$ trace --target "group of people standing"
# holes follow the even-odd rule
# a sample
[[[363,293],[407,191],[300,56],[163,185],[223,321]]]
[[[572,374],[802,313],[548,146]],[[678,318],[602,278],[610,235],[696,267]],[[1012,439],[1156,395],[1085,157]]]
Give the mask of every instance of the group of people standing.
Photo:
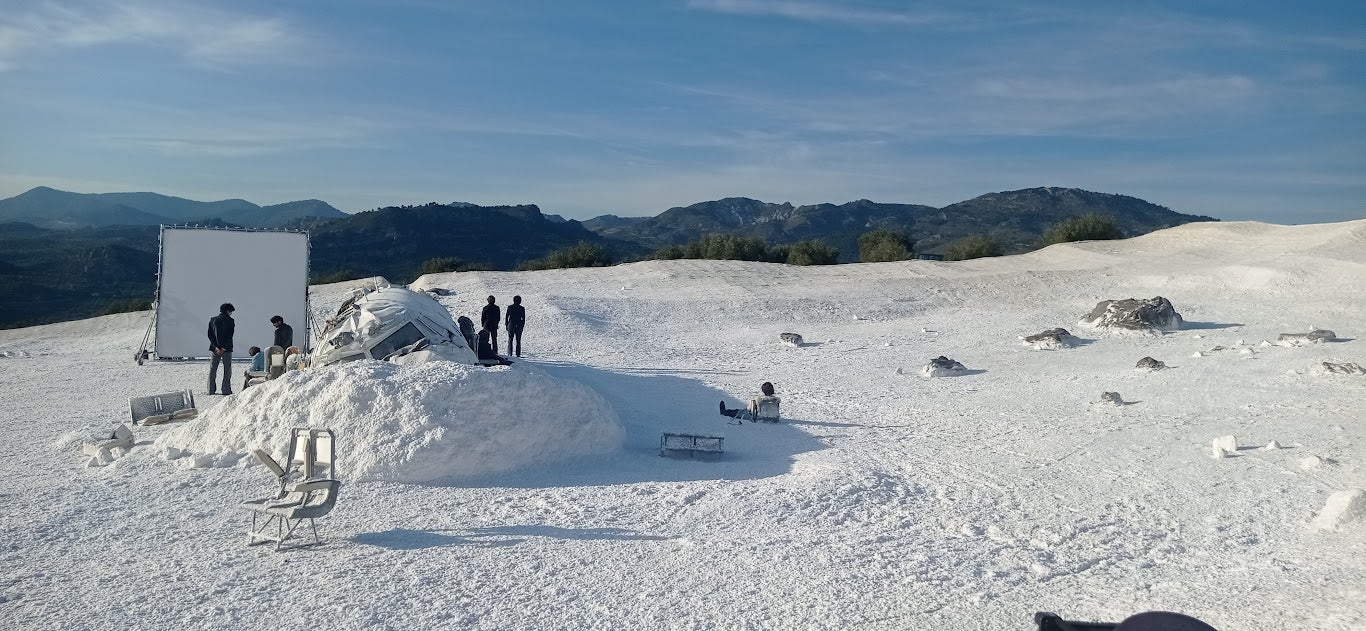
[[[223,303],[220,307],[220,313],[209,320],[207,333],[211,355],[211,368],[209,376],[208,394],[218,394],[217,379],[220,364],[222,368],[222,395],[232,395],[232,389],[230,376],[235,328],[235,320],[231,317],[236,308],[230,303]],[[269,320],[274,328],[273,345],[286,349],[293,346],[293,330],[280,315],[275,315]],[[265,357],[258,346],[251,346],[249,352],[253,359],[249,372],[260,372],[265,370],[264,363]]]
[[[507,307],[505,315],[496,302],[495,296],[489,295],[481,313],[481,330],[476,334],[473,329],[473,321],[463,315],[457,319],[462,334],[480,360],[494,360],[506,363],[506,359],[498,355],[498,331],[501,326],[505,326],[508,335],[507,352],[521,358],[521,341],[526,318],[521,296],[513,296],[513,303]]]

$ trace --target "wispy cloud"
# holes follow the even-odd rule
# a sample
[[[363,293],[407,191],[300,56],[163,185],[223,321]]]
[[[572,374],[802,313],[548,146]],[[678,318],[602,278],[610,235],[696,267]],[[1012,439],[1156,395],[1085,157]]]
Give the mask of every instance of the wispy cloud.
[[[960,20],[962,15],[936,11],[897,11],[856,7],[826,2],[809,2],[785,0],[690,0],[688,6],[693,9],[740,15],[770,15],[811,22],[834,22],[858,25],[917,26],[939,24]]]
[[[238,14],[214,8],[194,6],[182,3],[116,2],[40,2],[25,8],[10,8],[0,14],[0,71],[16,69],[34,54],[67,49],[85,49],[117,44],[135,44],[172,49],[192,63],[208,66],[227,67],[265,63],[302,63],[305,36],[286,19]]]
[[[211,109],[118,101],[104,101],[82,115],[82,109],[73,109],[68,113],[89,119],[100,118],[100,127],[85,133],[91,140],[121,150],[134,146],[158,155],[240,157],[335,148],[375,146],[393,124],[371,117],[341,112],[298,112],[288,105],[263,103],[259,106]]]

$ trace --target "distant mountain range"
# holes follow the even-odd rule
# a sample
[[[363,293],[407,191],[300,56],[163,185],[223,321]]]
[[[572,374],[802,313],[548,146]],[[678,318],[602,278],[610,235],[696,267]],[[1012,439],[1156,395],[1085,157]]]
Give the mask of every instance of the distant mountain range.
[[[241,199],[202,202],[147,192],[87,194],[67,192],[45,187],[37,187],[15,197],[0,201],[0,222],[22,222],[49,229],[66,229],[121,225],[147,225],[203,223],[216,219],[231,225],[254,228],[275,228],[303,218],[334,219],[346,217],[345,213],[320,200],[303,200],[263,207]]]
[[[817,238],[840,250],[840,262],[858,261],[857,237],[874,229],[888,229],[910,235],[916,252],[931,252],[967,234],[982,233],[997,239],[1009,254],[1036,248],[1041,234],[1055,223],[1091,212],[1113,218],[1128,237],[1195,221],[1218,221],[1210,217],[1183,214],[1133,197],[1067,188],[1044,187],[989,194],[940,208],[924,205],[885,203],[860,200],[843,204],[792,205],[767,203],[747,198],[731,198],[672,208],[656,216],[624,218],[608,215],[584,221],[584,226],[605,237],[631,242],[652,250],[671,244],[682,244],[708,234],[725,233],[761,238],[769,243],[788,243]]]
[[[158,225],[196,223],[201,225],[305,230],[310,233],[312,277],[383,275],[398,283],[413,279],[424,261],[448,256],[480,268],[506,269],[585,240],[603,245],[620,260],[648,257],[655,249],[721,233],[760,238],[772,245],[818,238],[839,250],[841,262],[858,261],[857,237],[876,228],[907,233],[917,252],[933,252],[956,239],[978,232],[994,237],[1010,253],[1034,249],[1045,229],[1064,219],[1092,212],[1113,218],[1127,237],[1211,217],[1182,214],[1132,197],[1066,188],[1036,188],[988,194],[941,208],[860,200],[847,203],[794,206],[743,198],[730,198],[671,208],[653,217],[602,216],[582,222],[544,214],[534,205],[484,207],[462,202],[390,207],[349,215],[319,200],[307,200],[262,207],[240,199],[200,202],[151,193],[77,194],[41,187],[0,202],[0,328],[88,317],[120,301],[151,299],[155,286]]]

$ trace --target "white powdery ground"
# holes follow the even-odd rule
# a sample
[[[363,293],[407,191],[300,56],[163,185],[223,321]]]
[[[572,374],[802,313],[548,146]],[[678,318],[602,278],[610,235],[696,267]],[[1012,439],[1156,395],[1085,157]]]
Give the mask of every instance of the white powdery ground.
[[[575,416],[601,396],[625,430],[621,449],[601,454],[531,449],[547,461],[501,468],[478,444],[445,471],[458,475],[422,484],[347,480],[337,510],[319,523],[324,546],[280,553],[245,545],[246,516],[235,504],[271,489],[271,476],[241,457],[230,466],[186,470],[152,442],[193,425],[137,428],[138,447],[105,468],[82,468],[77,436],[126,418],[128,396],[191,388],[202,392],[206,364],[153,363],[139,368],[129,360],[146,326],[145,313],[0,332],[6,456],[0,461],[0,627],[276,628],[283,622],[344,628],[1024,628],[1035,609],[1112,621],[1149,608],[1185,611],[1220,628],[1359,629],[1366,627],[1366,527],[1343,509],[1329,521],[1334,529],[1315,527],[1330,495],[1364,485],[1366,377],[1318,373],[1320,361],[1366,362],[1366,222],[1283,228],[1261,224],[1194,224],[1121,242],[1061,245],[1028,255],[959,263],[911,262],[812,268],[711,261],[649,262],[605,269],[455,274],[423,278],[422,285],[446,287],[457,293],[442,300],[456,313],[474,313],[490,292],[505,302],[514,293],[528,304],[527,359],[507,370],[584,386],[586,403],[568,405]],[[1101,299],[1168,297],[1191,326],[1162,336],[1112,336],[1075,325]],[[785,423],[729,426],[714,411],[724,398],[733,407],[754,394],[759,382],[774,381],[782,397]],[[726,457],[716,462],[657,456],[660,431],[701,431],[726,435]],[[585,422],[546,400],[510,420],[538,442],[561,424],[571,431]],[[1079,347],[1052,351],[1026,349],[1016,338],[1060,325],[1078,335]],[[1349,340],[1295,348],[1260,346],[1259,341],[1321,326]],[[206,418],[255,418],[242,405],[268,392],[201,399]],[[377,467],[390,460],[383,452],[342,431],[342,474],[371,457]],[[930,358],[945,355],[964,364],[964,375],[931,379],[916,374]],[[1211,439],[1237,435],[1239,449],[1222,460],[1210,457]],[[315,288],[318,312],[335,309],[342,285]],[[1133,370],[1139,357],[1153,356],[1171,367],[1151,374]],[[484,401],[500,413],[479,418],[496,425],[514,405]],[[1121,393],[1124,405],[1097,405],[1102,391]],[[807,340],[800,348],[779,341],[792,330]],[[280,453],[285,436],[259,446]],[[301,403],[299,421],[318,421]]]

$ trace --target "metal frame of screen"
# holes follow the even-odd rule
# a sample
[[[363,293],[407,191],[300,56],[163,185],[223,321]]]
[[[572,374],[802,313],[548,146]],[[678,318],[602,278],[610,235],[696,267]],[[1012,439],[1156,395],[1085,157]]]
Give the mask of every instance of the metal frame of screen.
[[[270,347],[275,331],[268,319],[280,314],[295,330],[294,343],[307,351],[311,334],[308,310],[309,238],[303,231],[161,226],[157,291],[154,301],[155,353],[159,359],[208,357],[207,320],[218,314],[221,303],[233,303],[235,311],[234,357],[246,357],[249,346]]]

